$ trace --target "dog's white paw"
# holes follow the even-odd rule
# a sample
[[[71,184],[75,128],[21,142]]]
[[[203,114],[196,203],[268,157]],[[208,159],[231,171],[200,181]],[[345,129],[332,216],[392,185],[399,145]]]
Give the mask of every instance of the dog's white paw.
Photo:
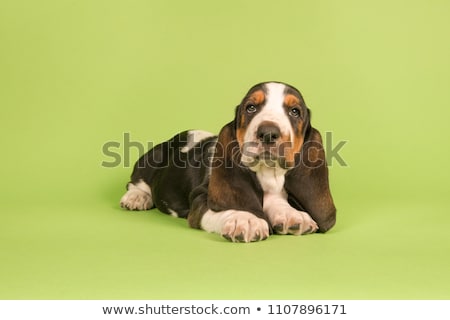
[[[121,199],[120,202],[121,207],[130,210],[147,210],[153,208],[153,202],[151,193],[150,189],[147,184],[143,182],[139,182],[137,186],[130,183],[128,187],[128,190]]]
[[[221,233],[223,237],[233,242],[252,242],[256,241],[265,240],[269,235],[269,228],[268,224],[265,220],[261,219],[250,213],[243,211],[239,211],[232,215],[227,219],[224,222]]]
[[[257,217],[253,214],[247,211],[229,210],[219,212],[215,212],[209,209],[203,216],[201,224],[203,229],[209,232],[214,232],[219,234],[228,240],[234,242],[253,242],[267,239],[269,236],[269,225],[265,220]]]
[[[301,211],[299,211],[291,207],[284,207],[286,208],[281,208],[275,213],[269,215],[272,227],[274,231],[278,234],[284,234],[301,235],[313,233],[318,230],[318,226],[316,222],[310,217],[308,213]]]

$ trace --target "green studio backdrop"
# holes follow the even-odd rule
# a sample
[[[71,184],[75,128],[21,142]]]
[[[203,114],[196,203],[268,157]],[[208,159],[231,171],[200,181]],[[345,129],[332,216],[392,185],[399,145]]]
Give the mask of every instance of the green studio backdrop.
[[[1,0],[0,5],[0,114],[1,118],[0,299],[450,299],[450,214],[448,157],[450,86],[450,1],[353,1],[143,1],[23,1]],[[185,129],[201,129],[216,132],[234,116],[234,108],[251,85],[268,80],[285,81],[300,89],[313,115],[312,122],[327,137],[326,142],[340,156],[330,160],[330,183],[338,211],[338,223],[329,233],[298,237],[276,235],[260,243],[232,244],[216,235],[188,228],[185,220],[172,218],[155,210],[134,213],[121,210],[118,203],[142,147],[160,142]]]

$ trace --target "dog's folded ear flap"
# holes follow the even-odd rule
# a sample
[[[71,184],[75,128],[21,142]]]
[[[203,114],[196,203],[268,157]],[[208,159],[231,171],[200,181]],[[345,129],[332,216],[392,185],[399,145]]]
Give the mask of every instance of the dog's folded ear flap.
[[[320,133],[312,127],[309,127],[306,132],[304,143],[296,167],[290,170],[286,175],[285,187],[289,196],[288,201],[297,209],[306,211],[314,220],[318,224],[320,232],[325,232],[334,226],[336,219],[336,211],[331,194],[329,186],[328,171],[324,150]]]
[[[208,188],[208,207],[215,211],[222,211],[231,209],[247,211],[252,213],[259,217],[267,220],[263,212],[262,205],[263,193],[254,173],[240,163],[241,159],[241,153],[239,145],[236,139],[236,131],[235,122],[233,121],[224,126],[219,135],[214,156],[211,165],[212,165]]]

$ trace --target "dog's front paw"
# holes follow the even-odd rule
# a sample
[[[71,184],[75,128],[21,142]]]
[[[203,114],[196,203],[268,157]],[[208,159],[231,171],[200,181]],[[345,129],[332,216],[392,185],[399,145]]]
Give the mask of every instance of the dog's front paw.
[[[225,218],[222,228],[221,233],[223,237],[233,242],[251,242],[263,240],[267,239],[269,235],[269,228],[268,223],[264,220],[248,212],[242,211],[234,211],[226,220]]]
[[[228,240],[234,242],[253,242],[267,239],[269,236],[269,226],[268,222],[247,211],[235,210],[216,211],[208,210],[204,214],[201,221],[201,228],[205,230],[205,231],[217,233],[221,235]]]
[[[284,234],[301,235],[313,233],[318,230],[318,226],[316,222],[305,212],[297,210],[293,208],[286,208],[270,216],[270,220],[274,231],[278,234]]]

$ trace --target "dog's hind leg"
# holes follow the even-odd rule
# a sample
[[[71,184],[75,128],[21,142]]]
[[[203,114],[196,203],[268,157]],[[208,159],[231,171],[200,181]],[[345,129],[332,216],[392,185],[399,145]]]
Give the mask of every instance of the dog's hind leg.
[[[140,158],[135,165],[131,176],[131,180],[127,185],[127,191],[120,200],[121,207],[130,210],[149,210],[155,206],[154,196],[152,193],[153,184],[158,172],[162,167],[167,166],[168,160],[167,152],[168,148],[168,142],[165,142],[154,147]]]
[[[128,189],[121,199],[120,202],[121,207],[130,210],[146,210],[150,209],[154,206],[153,201],[151,190],[147,183],[140,179],[139,181],[134,183],[132,182],[128,183],[127,188]]]

